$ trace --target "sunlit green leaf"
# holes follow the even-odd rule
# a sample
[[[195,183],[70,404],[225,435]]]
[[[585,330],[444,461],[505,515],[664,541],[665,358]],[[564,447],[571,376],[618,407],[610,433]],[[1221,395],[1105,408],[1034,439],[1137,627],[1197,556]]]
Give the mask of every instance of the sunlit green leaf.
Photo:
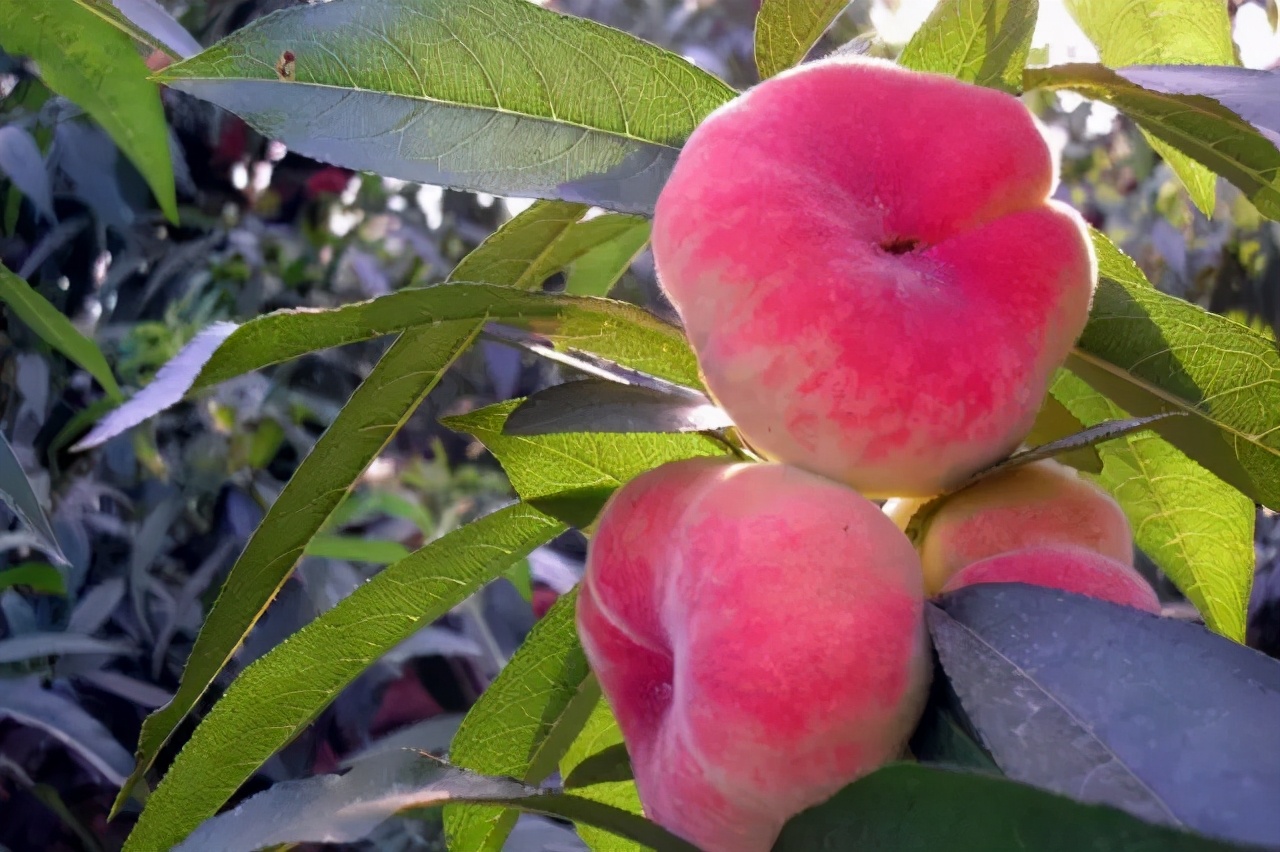
[[[763,80],[797,64],[802,61],[818,40],[844,8],[849,5],[849,0],[764,0],[760,5],[755,24],[755,58],[759,76]]]
[[[1081,28],[1095,45],[1104,64],[1111,68],[1135,65],[1237,65],[1226,2],[1213,0],[1067,0],[1067,7]],[[1217,166],[1150,125],[1152,121],[1147,105],[1139,107],[1146,117],[1130,112],[1136,101],[1130,97],[1122,97],[1112,103],[1138,120],[1152,145],[1174,170],[1186,186],[1195,205],[1207,215],[1212,215],[1215,205],[1214,172],[1230,177]],[[1220,137],[1220,131],[1204,135],[1210,138]]]
[[[602,697],[595,705],[582,731],[569,748],[560,763],[561,775],[568,778],[584,760],[607,749],[615,748],[624,744],[617,722],[606,700]],[[574,788],[574,794],[638,815],[644,813],[634,780],[604,782]],[[578,830],[581,837],[594,852],[644,852],[644,847],[619,837],[603,832],[590,825],[579,825]]]
[[[1039,0],[941,0],[903,50],[898,60],[904,67],[950,75],[962,80],[1011,92],[1019,92],[1037,17]]]
[[[709,112],[735,94],[727,85],[677,56],[618,31],[516,0],[362,0],[295,6],[257,20],[197,56],[166,70],[161,79],[168,85],[234,111],[263,134],[315,159],[391,177],[508,195],[565,199],[630,212],[650,212],[683,141]]]

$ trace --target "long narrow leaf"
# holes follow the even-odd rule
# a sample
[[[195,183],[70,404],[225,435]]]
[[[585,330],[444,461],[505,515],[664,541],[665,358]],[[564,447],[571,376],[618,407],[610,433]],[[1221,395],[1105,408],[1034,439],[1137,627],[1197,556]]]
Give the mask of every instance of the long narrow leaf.
[[[382,655],[461,602],[526,554],[563,532],[566,527],[526,505],[519,504],[494,513],[453,532],[387,568],[301,630],[246,668],[198,727],[150,798],[124,849],[134,852],[172,848],[206,818],[212,816],[267,758],[295,737],[341,690]]]
[[[448,323],[404,334],[385,354],[302,463],[255,532],[232,569],[197,638],[173,701],[146,719],[139,738],[137,766],[115,803],[118,811],[180,721],[187,715],[230,659],[298,562],[306,547],[358,478],[479,330],[474,323]]]

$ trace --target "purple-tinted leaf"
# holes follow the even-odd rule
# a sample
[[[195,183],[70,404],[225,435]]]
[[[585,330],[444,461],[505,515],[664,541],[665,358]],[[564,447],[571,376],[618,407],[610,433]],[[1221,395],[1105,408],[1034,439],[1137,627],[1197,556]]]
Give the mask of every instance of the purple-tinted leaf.
[[[0,126],[0,170],[32,203],[45,218],[53,221],[56,217],[53,209],[51,185],[43,157],[34,139],[27,130],[16,125]]]
[[[1274,143],[1280,146],[1280,69],[1258,70],[1227,66],[1187,66],[1131,66],[1115,69],[1118,75],[1145,89],[1171,95],[1199,95],[1213,99],[1237,114]]]
[[[133,761],[128,752],[103,725],[73,702],[51,691],[41,688],[37,679],[32,678],[19,681],[6,681],[0,692],[0,718],[9,718],[21,724],[40,729],[60,742],[114,785],[120,785],[133,767]]]
[[[1268,844],[1280,839],[1280,811],[1273,806],[1280,797],[1280,725],[1280,662],[1191,624],[1052,589],[1021,584],[984,584],[959,590],[928,609],[929,624],[941,663],[968,721],[1007,776],[1088,802],[1113,805],[1145,819],[1179,824],[1204,834],[1236,842]]]

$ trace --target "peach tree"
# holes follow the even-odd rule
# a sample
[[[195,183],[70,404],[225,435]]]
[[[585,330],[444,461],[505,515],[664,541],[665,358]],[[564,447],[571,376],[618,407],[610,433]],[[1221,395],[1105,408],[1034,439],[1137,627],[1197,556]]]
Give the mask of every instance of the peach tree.
[[[278,11],[158,73],[160,84],[219,105],[303,156],[382,176],[537,200],[464,258],[446,282],[325,310],[282,311],[205,330],[148,386],[101,419],[79,447],[92,448],[214,384],[318,350],[384,336],[394,340],[281,492],[231,571],[199,635],[174,699],[148,718],[116,810],[145,801],[126,849],[255,849],[283,843],[356,841],[393,814],[442,805],[451,850],[499,850],[521,810],[571,819],[591,849],[1233,849],[1280,844],[1280,664],[1242,646],[1256,505],[1280,510],[1280,354],[1271,338],[1153,288],[1134,262],[1051,195],[1054,170],[1019,95],[1065,90],[1115,107],[1140,128],[1204,213],[1213,214],[1217,177],[1232,183],[1264,218],[1280,219],[1277,75],[1238,67],[1225,0],[1070,0],[1102,63],[1051,65],[1029,61],[1037,0],[942,0],[891,65],[851,46],[805,63],[844,2],[762,0],[754,34],[761,85],[743,94],[682,58],[622,32],[516,0],[333,0]],[[446,424],[481,441],[503,465],[520,500],[402,558],[240,673],[198,723],[152,790],[153,771],[344,495],[457,358],[479,339],[498,339],[588,377],[453,418]],[[218,815],[242,784],[382,655],[571,526],[613,543],[592,551],[583,590],[561,597],[465,718],[445,762],[412,752],[361,762],[346,773],[281,784]],[[589,255],[602,292],[630,263],[651,230],[658,268],[683,328],[623,301],[546,291],[547,278]],[[1132,580],[1123,545],[1143,550],[1198,610],[1204,626],[1144,612],[1106,584]],[[1032,463],[1062,479],[1010,498]],[[51,42],[7,36],[6,51],[39,55]],[[930,569],[974,545],[963,565]],[[867,498],[910,499],[882,511]]]

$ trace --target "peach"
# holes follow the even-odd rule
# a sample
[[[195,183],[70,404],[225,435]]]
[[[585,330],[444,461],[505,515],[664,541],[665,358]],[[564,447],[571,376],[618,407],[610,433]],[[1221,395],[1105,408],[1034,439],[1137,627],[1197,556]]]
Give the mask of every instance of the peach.
[[[923,710],[931,669],[918,556],[904,535],[869,501],[845,486],[779,463],[743,464],[713,458],[668,463],[629,482],[609,499],[593,536],[578,601],[578,630],[588,659],[616,716],[630,755],[641,800],[648,816],[708,852],[768,852],[785,820],[901,753]]]
[[[1029,431],[1055,368],[1062,364],[1087,320],[1097,265],[1080,215],[1049,197],[1057,182],[1056,163],[1035,119],[1019,100],[1007,94],[866,57],[840,56],[802,65],[759,84],[712,113],[692,134],[657,202],[651,242],[660,282],[684,324],[708,389],[759,453],[843,481],[870,497],[923,497],[941,493],[1012,451]]]
[[[1157,614],[1162,610],[1155,590],[1132,566],[1085,548],[1058,545],[1027,548],[990,557],[970,564],[951,577],[941,590],[943,594],[976,584],[1020,582],[1072,592]]]
[[[1047,458],[987,477],[947,498],[928,522],[920,547],[926,595],[936,594],[952,575],[969,564],[988,557],[1033,546],[1063,544],[1084,547],[1132,567],[1134,558],[1132,530],[1122,509],[1108,493],[1079,475],[1077,470]],[[891,518],[897,513],[886,505]]]

